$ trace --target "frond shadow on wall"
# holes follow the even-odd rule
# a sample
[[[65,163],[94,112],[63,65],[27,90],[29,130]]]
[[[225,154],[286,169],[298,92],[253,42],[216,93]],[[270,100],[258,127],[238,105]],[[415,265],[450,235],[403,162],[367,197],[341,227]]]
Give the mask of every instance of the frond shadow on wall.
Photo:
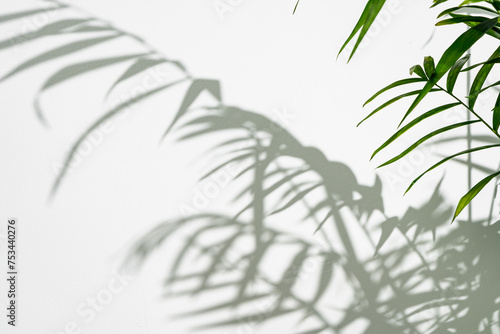
[[[202,179],[210,177],[229,164],[236,163],[242,167],[232,183],[238,192],[230,206],[235,211],[228,214],[206,212],[165,222],[139,240],[128,259],[130,264],[140,264],[157,248],[187,229],[188,237],[176,254],[164,284],[170,296],[203,295],[224,290],[228,300],[208,298],[208,306],[179,315],[192,318],[231,309],[235,315],[198,325],[196,329],[210,329],[250,322],[261,323],[286,315],[297,315],[296,333],[337,333],[355,328],[362,333],[487,333],[498,327],[500,292],[497,278],[500,270],[494,255],[498,249],[499,223],[491,223],[491,217],[470,223],[460,221],[443,236],[437,237],[436,229],[448,223],[453,212],[440,193],[438,185],[428,202],[417,208],[410,207],[401,217],[385,216],[381,181],[377,178],[373,185],[360,184],[351,169],[342,162],[329,160],[318,148],[305,146],[282,126],[259,113],[224,104],[219,80],[194,78],[181,62],[169,59],[150,46],[141,38],[117,28],[108,22],[84,15],[75,15],[67,5],[50,0],[53,7],[1,15],[0,24],[45,11],[69,11],[68,16],[42,27],[32,34],[19,36],[0,42],[0,49],[43,38],[73,34],[77,40],[39,54],[17,66],[2,77],[2,82],[31,68],[108,42],[117,38],[129,38],[137,41],[144,51],[82,61],[62,68],[45,81],[34,100],[34,110],[42,123],[47,124],[40,100],[44,92],[81,75],[122,63],[130,63],[104,94],[109,95],[118,85],[158,64],[169,64],[178,71],[178,76],[164,85],[135,96],[107,111],[86,130],[74,144],[54,185],[54,193],[58,189],[79,146],[100,124],[124,111],[129,105],[148,98],[180,83],[189,82],[189,87],[171,124],[163,134],[179,133],[179,141],[197,139],[216,134],[225,134],[227,138],[214,148],[217,164]],[[204,91],[214,98],[214,105],[193,109],[193,104]],[[300,222],[310,234],[292,233],[290,226]],[[206,266],[192,264],[193,256],[205,259]],[[264,311],[255,309],[255,301],[267,306]],[[317,264],[312,271],[306,264],[311,261]],[[390,238],[398,238],[399,243],[387,243]],[[346,291],[347,298],[341,299],[339,291]]]

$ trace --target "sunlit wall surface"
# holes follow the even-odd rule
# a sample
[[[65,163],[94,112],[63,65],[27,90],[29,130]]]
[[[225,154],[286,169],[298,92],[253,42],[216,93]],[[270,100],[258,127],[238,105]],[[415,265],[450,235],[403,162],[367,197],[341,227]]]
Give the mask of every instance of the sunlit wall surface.
[[[400,99],[358,126],[359,122],[384,102],[409,90],[400,86],[363,107],[364,102],[385,85],[410,76],[408,69],[431,54],[436,60],[466,28],[462,25],[435,27],[436,17],[444,8],[429,9],[431,1],[388,0],[349,62],[355,40],[337,55],[367,4],[363,1],[300,1],[294,15],[295,1],[204,0],[200,1],[88,1],[83,2],[31,1],[0,3],[0,172],[0,268],[0,298],[3,312],[0,332],[29,334],[188,333],[258,334],[277,333],[500,333],[498,322],[500,309],[498,209],[494,179],[451,225],[455,206],[473,185],[498,169],[497,151],[480,151],[470,161],[465,154],[427,174],[403,197],[412,180],[444,157],[466,149],[470,144],[497,145],[500,140],[480,127],[464,126],[435,137],[392,164],[375,169],[426,134],[449,124],[471,120],[471,114],[459,103],[413,128],[370,161],[373,152],[395,132],[412,99]],[[8,262],[10,218],[16,220],[16,297],[9,297]],[[486,61],[499,44],[487,38],[473,45],[471,63]],[[489,119],[499,91],[494,87],[478,97],[476,108]],[[439,105],[457,102],[445,94],[432,93],[420,104],[414,117]],[[466,101],[467,76],[464,71],[455,85],[454,93]],[[9,300],[15,300],[15,327],[9,324]],[[494,67],[484,86],[493,84],[498,70]]]

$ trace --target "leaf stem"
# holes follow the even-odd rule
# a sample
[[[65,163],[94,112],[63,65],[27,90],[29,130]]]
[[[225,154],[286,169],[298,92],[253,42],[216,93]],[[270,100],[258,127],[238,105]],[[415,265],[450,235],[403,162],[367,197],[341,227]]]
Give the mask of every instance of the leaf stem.
[[[498,188],[498,184],[495,184],[495,187],[493,191],[492,197],[489,214],[488,219],[488,225],[489,227],[492,223],[493,217],[493,212],[496,196],[497,198]],[[500,170],[500,165],[499,163],[498,170]],[[497,176],[496,181],[498,181],[498,177]]]
[[[492,132],[493,132],[496,137],[500,139],[500,134],[495,131],[485,120],[472,109],[466,104],[452,93],[446,90],[442,87],[440,85],[436,84],[435,86],[439,89],[446,93],[453,98],[463,106],[479,120]]]
[[[467,185],[468,189],[472,189],[472,154],[470,151],[467,155]],[[467,127],[467,148],[469,151],[472,147],[472,139],[471,126],[470,123]],[[469,203],[468,210],[468,220],[470,224],[473,218],[473,214],[472,203]],[[471,87],[471,73],[469,70],[466,75],[466,89],[470,89],[468,88]],[[469,49],[468,55],[469,55],[468,62],[469,67],[471,63],[471,54]],[[467,120],[469,121],[471,120],[470,113],[467,113]],[[470,98],[468,98],[469,104],[470,106]]]

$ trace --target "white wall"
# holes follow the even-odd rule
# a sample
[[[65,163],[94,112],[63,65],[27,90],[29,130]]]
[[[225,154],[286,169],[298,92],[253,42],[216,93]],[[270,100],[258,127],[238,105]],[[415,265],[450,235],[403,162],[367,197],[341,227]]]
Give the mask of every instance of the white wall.
[[[39,87],[62,63],[56,61],[17,76],[0,85],[0,157],[0,213],[0,228],[4,233],[7,217],[17,217],[19,221],[19,326],[14,330],[1,322],[1,333],[72,333],[72,322],[84,333],[106,333],[188,333],[189,321],[170,321],[167,317],[190,305],[190,299],[162,301],[159,281],[165,272],[165,258],[157,258],[138,275],[134,274],[120,291],[112,294],[112,301],[93,318],[83,304],[90,298],[103,297],[115,282],[117,266],[130,243],[160,221],[178,213],[180,205],[191,202],[201,167],[196,161],[205,148],[200,143],[175,146],[168,140],[159,146],[158,141],[179,104],[185,86],[142,103],[127,117],[114,121],[112,128],[66,179],[54,200],[47,200],[55,175],[53,164],[62,160],[71,143],[83,129],[105,109],[102,100],[104,90],[120,72],[120,68],[88,75],[48,92],[42,100],[51,128],[46,128],[36,119],[31,100]],[[287,128],[303,142],[321,148],[329,158],[347,163],[362,182],[372,184],[376,162],[367,162],[373,149],[391,134],[396,125],[393,115],[403,115],[402,107],[390,108],[360,128],[354,126],[372,107],[362,108],[363,101],[379,88],[407,75],[408,68],[431,54],[437,57],[447,45],[441,41],[459,34],[460,28],[439,29],[430,43],[423,47],[432,33],[437,10],[428,10],[428,2],[394,0],[355,57],[348,65],[342,55],[336,61],[336,54],[361,13],[365,1],[318,1],[302,0],[295,15],[290,15],[296,1],[236,1],[233,10],[219,17],[212,0],[194,1],[105,1],[89,0],[77,4],[93,14],[142,37],[171,58],[181,60],[195,76],[221,79],[225,102],[270,115],[284,109],[292,115]],[[385,201],[389,213],[396,214],[426,199],[442,175],[442,170],[426,178],[414,192],[402,199],[401,194],[408,183],[437,157],[425,152],[423,160],[406,173],[398,164],[379,172],[385,182]],[[1,74],[60,40],[53,38],[0,52]],[[464,170],[459,171],[444,180],[449,201],[454,204],[465,191]],[[1,40],[22,31],[25,19],[4,25],[0,31]],[[34,1],[19,3],[4,1],[0,3],[1,14],[33,6]],[[114,47],[124,51],[138,49],[133,43],[121,42]],[[272,326],[255,329],[257,333],[272,333]],[[5,283],[2,278],[0,288],[3,297]],[[393,153],[411,140],[393,149]],[[88,57],[98,56],[89,50]]]

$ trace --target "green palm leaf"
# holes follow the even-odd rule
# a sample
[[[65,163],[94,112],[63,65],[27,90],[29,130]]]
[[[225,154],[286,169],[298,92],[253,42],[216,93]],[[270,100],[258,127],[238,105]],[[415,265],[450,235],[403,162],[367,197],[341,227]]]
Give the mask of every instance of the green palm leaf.
[[[453,222],[457,217],[461,212],[462,212],[464,208],[468,206],[469,204],[486,185],[496,177],[500,175],[500,171],[497,172],[488,176],[475,185],[467,194],[462,197],[457,206],[453,219]]]
[[[473,153],[474,152],[492,148],[499,147],[500,147],[500,144],[496,144],[492,145],[488,145],[465,150],[455,154],[447,157],[441,160],[440,161],[429,168],[424,172],[421,174],[414,180],[412,182],[405,192],[405,194],[426,174],[432,170],[438,167],[448,161],[457,157],[461,155]]]
[[[467,121],[447,126],[434,131],[426,135],[413,144],[407,149],[400,154],[377,167],[378,168],[391,164],[399,160],[411,152],[416,148],[426,141],[437,135],[454,129],[479,122],[479,119],[474,121]]]

